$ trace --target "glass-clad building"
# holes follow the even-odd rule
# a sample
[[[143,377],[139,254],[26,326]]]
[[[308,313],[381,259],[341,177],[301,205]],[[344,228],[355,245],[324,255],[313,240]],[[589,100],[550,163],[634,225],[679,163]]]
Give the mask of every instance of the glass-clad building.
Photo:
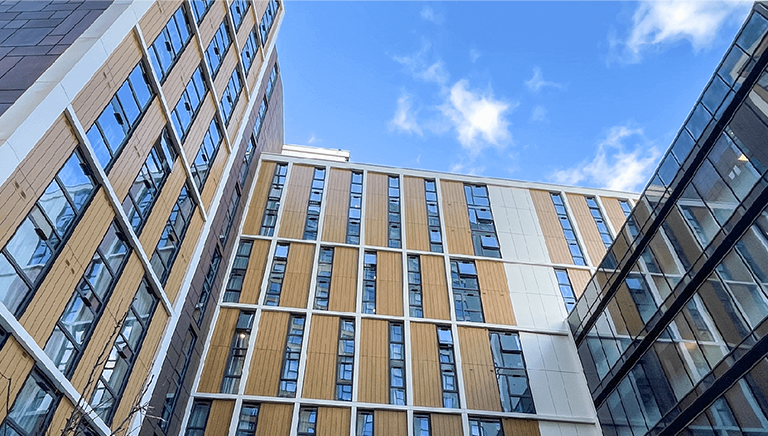
[[[768,5],[756,3],[737,37],[714,74],[569,317],[569,321],[604,435],[768,435],[768,188],[768,37]]]

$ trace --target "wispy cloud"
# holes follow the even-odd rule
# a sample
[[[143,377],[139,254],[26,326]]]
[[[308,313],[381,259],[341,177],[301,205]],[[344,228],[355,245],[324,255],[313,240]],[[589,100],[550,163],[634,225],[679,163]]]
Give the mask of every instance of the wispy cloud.
[[[564,85],[560,83],[548,81],[544,80],[543,73],[539,67],[534,67],[533,72],[533,77],[530,79],[524,82],[525,84],[531,91],[536,92],[540,91],[541,89],[549,87],[557,89],[563,89]]]
[[[547,119],[547,114],[548,112],[546,108],[540,105],[537,105],[533,110],[531,116],[531,121],[539,122],[548,120]]]
[[[428,53],[431,47],[431,43],[426,40],[422,39],[421,44],[421,48],[416,52],[410,55],[402,56],[393,56],[394,60],[406,67],[414,78],[438,84],[443,85],[448,81],[450,76],[446,70],[444,62],[440,59],[428,61]]]
[[[400,97],[398,98],[397,105],[393,119],[389,122],[390,129],[408,133],[414,133],[423,136],[422,130],[416,119],[416,114],[413,112],[412,107],[411,96],[402,90]]]
[[[311,133],[310,136],[310,137],[307,141],[307,145],[313,144],[314,143],[320,141],[314,134],[315,133]]]
[[[550,177],[553,182],[571,185],[586,185],[614,190],[637,191],[646,183],[662,154],[662,150],[644,136],[642,129],[625,126],[614,126],[609,131],[605,139],[598,144],[595,157],[589,161],[585,161],[572,168],[554,172]]]
[[[420,14],[422,19],[429,21],[436,24],[442,24],[443,20],[443,15],[435,12],[433,8],[429,6],[424,6],[422,9]]]
[[[474,63],[480,58],[481,54],[479,50],[472,48],[474,49],[470,49],[469,54],[470,60],[473,64]]]
[[[451,165],[450,170],[451,173],[454,173],[470,175],[482,175],[485,170],[485,166],[476,166],[466,162],[462,161]]]

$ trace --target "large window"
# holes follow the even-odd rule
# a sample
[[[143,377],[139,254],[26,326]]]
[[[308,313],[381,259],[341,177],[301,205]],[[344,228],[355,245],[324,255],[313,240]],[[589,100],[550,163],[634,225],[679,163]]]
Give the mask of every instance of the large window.
[[[186,334],[181,350],[175,361],[171,366],[171,376],[168,380],[169,386],[166,392],[165,399],[163,405],[160,426],[166,433],[168,430],[187,371],[192,355],[196,341],[196,337],[193,331],[189,329]]]
[[[483,322],[484,320],[477,272],[474,261],[456,260],[451,260],[451,267],[452,285],[456,317],[457,321],[464,321]]]
[[[376,287],[377,265],[377,253],[373,251],[366,251],[364,254],[364,267],[363,286],[362,309],[362,313],[376,314]]]
[[[289,328],[286,341],[278,394],[279,397],[285,397],[294,398],[296,393],[299,368],[299,362],[302,344],[305,321],[304,315],[291,315],[289,323]]]
[[[180,194],[173,208],[159,240],[150,260],[150,264],[163,285],[168,278],[172,266],[181,247],[183,240],[192,218],[196,205],[193,198],[189,194],[187,187],[183,186]]]
[[[495,226],[490,206],[487,187],[483,185],[475,185],[465,184],[464,187],[469,216],[470,226],[475,254],[474,255],[501,258],[499,242],[496,233]]]
[[[212,78],[215,78],[222,64],[222,62],[231,44],[231,41],[227,29],[226,20],[221,23],[221,25],[209,44],[205,52],[205,59],[208,65]]]
[[[500,332],[490,332],[490,342],[500,393],[502,408],[506,412],[535,413],[535,410],[526,372],[524,359],[519,337],[516,333]]]
[[[354,359],[355,345],[354,341],[355,329],[355,321],[352,319],[341,319],[339,325],[339,332],[336,379],[336,399],[343,401],[352,401],[352,385],[354,369]]]
[[[389,381],[390,389],[389,400],[390,404],[399,405],[406,405],[405,374],[405,360],[404,331],[402,323],[389,322]]]
[[[584,257],[580,246],[577,240],[573,227],[562,199],[561,194],[557,193],[550,193],[558,219],[560,223],[573,260],[574,264],[579,265],[585,265]]]
[[[320,310],[328,310],[329,304],[330,288],[332,276],[332,270],[334,251],[334,247],[321,247],[319,255],[316,282],[316,290],[315,295],[314,308]]]
[[[220,100],[220,105],[223,115],[225,124],[228,125],[234,112],[235,107],[240,96],[243,85],[239,70],[236,68],[233,72],[224,91],[222,92],[222,96]]]
[[[226,302],[239,302],[239,300],[242,289],[253,244],[253,241],[249,240],[241,240],[237,250],[233,264],[231,269],[228,283],[224,294],[223,301]]]
[[[450,327],[442,327],[438,326],[437,329],[439,358],[442,384],[443,400],[443,407],[448,408],[460,408],[456,368],[454,356],[452,333]]]
[[[325,184],[325,176],[326,170],[323,168],[315,168],[308,201],[306,221],[304,232],[303,239],[308,240],[317,240],[317,235],[322,198]]]
[[[192,177],[199,191],[202,192],[205,184],[212,168],[222,141],[222,137],[218,123],[214,117],[211,121],[202,143],[194,160],[191,164],[191,169]]]
[[[268,282],[264,304],[268,306],[278,306],[280,300],[283,282],[285,276],[287,261],[290,245],[286,243],[278,243],[275,249],[272,266]]]
[[[360,244],[361,213],[362,201],[362,184],[363,176],[362,172],[353,172],[351,176],[350,195],[349,201],[348,216],[346,244]]]
[[[430,243],[430,251],[439,253],[443,253],[443,247],[438,204],[437,197],[436,184],[434,180],[425,179],[425,194],[429,235]]]
[[[239,315],[232,341],[229,354],[225,368],[220,391],[221,393],[236,394],[238,391],[249,343],[250,335],[255,314],[254,312],[245,311],[241,311]]]
[[[57,408],[61,396],[37,369],[33,368],[26,380],[10,409],[6,409],[8,413],[0,426],[0,434],[12,436],[34,436],[46,434],[46,430],[53,415]]]
[[[275,167],[272,183],[270,188],[259,234],[263,236],[273,236],[277,220],[277,213],[279,208],[287,173],[287,164],[282,164],[278,163]]]
[[[198,67],[193,73],[191,78],[171,114],[171,120],[178,137],[183,141],[189,131],[190,128],[205,99],[207,88],[202,75],[202,68]]]
[[[192,11],[194,16],[197,23],[200,24],[205,15],[210,9],[213,4],[214,4],[215,0],[191,0]]]
[[[170,70],[180,56],[182,52],[191,38],[191,34],[183,6],[180,6],[148,49],[148,53],[150,61],[161,83],[166,79]]]

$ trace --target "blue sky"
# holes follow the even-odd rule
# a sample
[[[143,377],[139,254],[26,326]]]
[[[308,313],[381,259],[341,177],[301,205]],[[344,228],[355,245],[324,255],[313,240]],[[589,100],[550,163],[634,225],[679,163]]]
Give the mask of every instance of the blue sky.
[[[288,1],[278,43],[284,89],[286,143],[350,150],[354,162],[624,190],[641,190],[682,124],[750,10],[751,3],[714,1],[690,2],[360,2]]]

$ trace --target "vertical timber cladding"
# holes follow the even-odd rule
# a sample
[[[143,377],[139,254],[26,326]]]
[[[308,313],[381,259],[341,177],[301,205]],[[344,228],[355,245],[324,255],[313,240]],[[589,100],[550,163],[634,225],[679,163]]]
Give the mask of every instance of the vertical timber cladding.
[[[605,245],[601,238],[594,218],[591,214],[584,195],[568,193],[566,196],[577,226],[581,235],[581,239],[586,249],[592,264],[598,264],[600,260],[604,257],[606,250]]]
[[[358,259],[358,249],[345,247],[335,247],[332,268],[332,272],[331,285],[329,299],[329,310],[344,312],[355,312]]]
[[[0,351],[0,373],[4,378],[2,382],[2,391],[3,395],[0,395],[0,420],[4,419],[8,410],[21,389],[30,371],[34,365],[34,360],[22,347],[13,336],[10,336]],[[6,398],[10,398],[11,404],[7,404]]]
[[[374,435],[403,435],[407,434],[407,416],[405,411],[400,412],[396,411],[374,410]]]
[[[255,346],[251,363],[251,367],[245,390],[245,395],[277,396],[288,325],[290,315],[286,312],[263,311],[260,318]]]
[[[284,204],[281,219],[279,234],[281,238],[303,239],[306,221],[308,202],[315,167],[303,165],[293,165],[287,183],[287,188],[284,194]]]
[[[567,273],[571,282],[572,288],[576,297],[579,298],[582,294],[586,287],[589,282],[591,275],[590,271],[587,270],[567,268]]]
[[[411,356],[413,376],[413,404],[417,406],[432,407],[442,407],[442,379],[438,352],[436,325],[422,322],[411,322]]]
[[[270,241],[257,239],[252,241],[252,247],[245,276],[243,279],[243,284],[240,296],[239,302],[246,304],[257,304],[260,294],[262,281],[265,271],[267,263],[270,246]]]
[[[462,426],[461,415],[454,414],[432,413],[430,416],[430,424],[433,436],[463,436],[463,431]]]
[[[75,412],[74,406],[70,400],[65,396],[63,396],[54,414],[48,427],[51,429],[64,429],[67,424],[67,421],[72,418],[74,410]]]
[[[339,318],[334,316],[313,315],[311,321],[306,368],[302,396],[307,398],[335,400],[336,365],[338,348]]]
[[[260,161],[259,173],[250,203],[247,216],[243,225],[242,235],[258,235],[259,233],[266,203],[272,181],[274,174],[276,163],[271,161]]]
[[[349,427],[350,423],[350,417],[351,409],[347,408],[333,407],[318,407],[318,411],[316,433],[317,436],[338,436],[341,430]]]
[[[362,319],[360,330],[361,339],[359,356],[360,362],[358,401],[370,403],[389,403],[389,322],[385,320]]]
[[[446,235],[447,241],[448,253],[457,254],[474,255],[474,251],[469,220],[468,210],[465,196],[463,183],[454,181],[441,180],[442,206],[442,211],[444,215],[445,227],[444,231]]]
[[[507,279],[503,263],[496,261],[477,260],[476,263],[477,272],[481,294],[481,299],[485,322],[495,324],[516,325],[516,322],[511,302]]]
[[[291,428],[291,423],[293,412],[293,404],[286,404],[262,403],[259,410],[256,436],[289,436]]]
[[[309,294],[309,288],[314,257],[315,244],[291,243],[288,256],[283,284],[281,291],[280,302],[280,307],[285,307],[306,308]]]
[[[239,314],[239,310],[226,308],[221,308],[213,334],[210,341],[207,357],[205,358],[204,365],[198,388],[198,392],[212,393],[219,393],[230,350],[232,340]]]
[[[376,283],[376,313],[382,315],[399,316],[403,316],[402,258],[401,252],[377,251],[377,258]]]
[[[537,214],[551,262],[558,264],[574,264],[560,223],[549,192],[540,190],[529,190]]]
[[[502,423],[505,436],[541,436],[538,421],[525,419],[503,418]]]
[[[235,405],[235,400],[213,400],[211,406],[204,436],[227,436],[230,423],[232,418]]]
[[[388,247],[388,176],[384,174],[368,172],[367,177],[367,185],[365,193],[366,200],[365,207],[365,236],[364,243],[368,245]]]
[[[449,294],[446,279],[444,258],[442,256],[420,255],[422,298],[423,309],[425,318],[449,320],[450,318]]]
[[[346,237],[351,177],[352,172],[348,170],[344,170],[336,168],[331,168],[326,186],[327,192],[325,202],[325,213],[322,236],[323,241],[342,243],[346,243]]]
[[[465,381],[467,408],[477,410],[502,411],[500,401],[498,384],[493,359],[491,353],[489,334],[487,329],[466,327],[459,327],[458,330],[461,349],[463,376]]]
[[[425,187],[423,178],[410,177],[406,176],[403,182],[403,205],[405,209],[405,227],[407,235],[407,248],[411,250],[430,251],[430,243],[426,208]]]
[[[626,215],[622,209],[618,199],[610,197],[600,197],[601,201],[603,205],[607,220],[610,221],[615,233],[618,233],[626,220]]]
[[[141,28],[143,36],[147,44],[151,44],[163,29],[170,18],[182,2],[179,0],[170,0],[162,2],[155,2],[147,11],[139,21],[139,27]]]

